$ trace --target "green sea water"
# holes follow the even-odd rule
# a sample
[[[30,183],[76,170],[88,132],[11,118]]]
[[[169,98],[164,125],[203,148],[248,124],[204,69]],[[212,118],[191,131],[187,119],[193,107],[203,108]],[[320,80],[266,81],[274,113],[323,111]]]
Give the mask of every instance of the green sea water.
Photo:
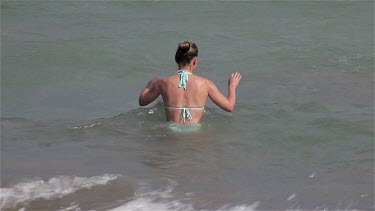
[[[16,1],[1,1],[1,208],[15,210],[147,210],[293,210],[349,209],[374,210],[374,1],[253,1],[221,2],[207,1],[195,2],[159,1]],[[168,129],[161,99],[144,108],[138,106],[138,94],[151,78],[172,75],[178,69],[173,59],[177,43],[184,40],[194,41],[199,49],[199,62],[196,74],[211,79],[225,95],[228,76],[233,71],[241,71],[242,79],[237,91],[237,101],[234,113],[226,113],[209,101],[200,130],[182,134]]]

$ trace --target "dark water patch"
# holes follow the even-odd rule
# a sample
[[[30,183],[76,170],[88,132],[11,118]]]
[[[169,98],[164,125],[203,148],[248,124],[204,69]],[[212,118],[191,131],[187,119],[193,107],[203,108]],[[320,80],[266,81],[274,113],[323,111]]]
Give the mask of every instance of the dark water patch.
[[[64,132],[60,129],[52,125],[33,121],[25,119],[11,118],[12,119],[7,119],[1,122],[1,126],[2,134],[1,133],[2,141],[2,151],[15,150],[20,151],[34,148],[43,147],[49,147],[52,145],[58,144],[60,140],[65,136]]]
[[[295,104],[294,107],[297,111],[307,113],[324,113],[329,112],[328,108],[323,105],[316,102],[306,102],[308,103]]]
[[[31,122],[32,120],[26,118],[18,117],[1,117],[0,120],[0,122],[15,123],[20,123]]]
[[[311,125],[321,129],[323,130],[330,131],[337,134],[357,134],[366,136],[370,137],[374,135],[373,122],[372,120],[353,121],[331,117],[326,117],[324,118],[319,118],[312,121],[311,120]]]

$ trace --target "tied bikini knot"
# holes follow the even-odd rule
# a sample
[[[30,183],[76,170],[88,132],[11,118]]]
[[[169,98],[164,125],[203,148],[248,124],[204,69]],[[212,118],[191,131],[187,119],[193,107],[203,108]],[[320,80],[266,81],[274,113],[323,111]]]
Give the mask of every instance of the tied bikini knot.
[[[185,91],[186,89],[186,84],[188,80],[188,75],[191,74],[191,73],[185,70],[181,70],[177,71],[177,75],[178,73],[180,76],[179,88],[182,87],[183,87]]]
[[[183,108],[182,111],[182,116],[183,122],[186,122],[186,118],[188,118],[190,121],[192,118],[192,117],[188,108]]]

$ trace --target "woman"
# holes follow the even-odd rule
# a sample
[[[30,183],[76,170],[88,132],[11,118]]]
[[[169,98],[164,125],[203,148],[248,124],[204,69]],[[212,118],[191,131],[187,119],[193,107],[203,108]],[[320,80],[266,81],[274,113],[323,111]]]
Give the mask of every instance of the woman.
[[[204,112],[204,108],[208,96],[217,105],[224,110],[230,112],[234,110],[236,98],[236,88],[240,81],[241,77],[240,73],[236,72],[232,73],[228,81],[228,96],[226,97],[220,92],[214,83],[207,79],[193,74],[197,66],[198,60],[198,48],[193,42],[185,41],[178,44],[178,48],[175,55],[175,59],[179,69],[176,75],[165,78],[154,78],[148,82],[148,83],[141,93],[139,99],[139,106],[145,106],[152,102],[160,95],[162,96],[166,111],[166,117],[167,121],[184,124],[194,124],[199,122]]]

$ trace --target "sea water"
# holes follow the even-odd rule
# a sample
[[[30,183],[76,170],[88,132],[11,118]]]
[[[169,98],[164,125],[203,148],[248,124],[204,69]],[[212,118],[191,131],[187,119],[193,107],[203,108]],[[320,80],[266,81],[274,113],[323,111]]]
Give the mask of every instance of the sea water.
[[[374,1],[242,1],[236,2],[100,1],[1,1],[1,209],[10,210],[298,210],[347,209],[374,210]],[[177,43],[184,40],[194,41],[199,49],[199,62],[196,74],[209,78],[226,95],[228,75],[235,70],[241,72],[242,79],[237,91],[237,101],[234,113],[226,113],[209,101],[199,130],[183,133],[169,129],[161,99],[144,108],[138,106],[138,94],[151,78],[172,75],[177,69],[173,59]]]

